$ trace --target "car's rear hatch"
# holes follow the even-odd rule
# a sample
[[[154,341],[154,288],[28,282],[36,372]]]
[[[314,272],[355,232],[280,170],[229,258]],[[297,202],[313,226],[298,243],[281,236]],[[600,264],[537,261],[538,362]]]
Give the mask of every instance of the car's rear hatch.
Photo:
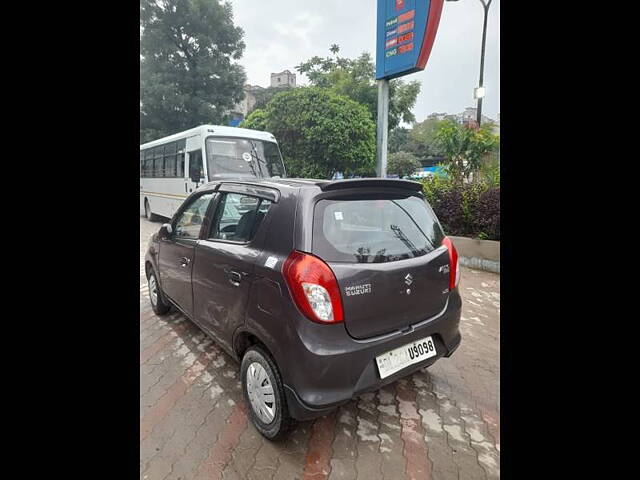
[[[449,255],[446,247],[442,246],[443,232],[430,207],[415,191],[384,188],[376,188],[374,192],[368,188],[367,193],[344,195],[337,191],[335,196],[325,197],[315,204],[312,245],[313,253],[324,260],[335,273],[340,289],[343,304],[345,327],[352,337],[360,339],[367,338],[406,328],[438,314],[447,304],[449,281]]]

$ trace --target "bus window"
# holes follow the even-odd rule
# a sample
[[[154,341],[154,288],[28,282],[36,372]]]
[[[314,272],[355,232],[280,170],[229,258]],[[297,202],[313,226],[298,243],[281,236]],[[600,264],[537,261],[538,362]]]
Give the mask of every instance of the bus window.
[[[149,149],[145,150],[145,162],[143,172],[144,177],[148,178],[153,176],[153,149]]]
[[[184,178],[184,172],[185,154],[183,153],[179,153],[177,157],[177,172],[176,176],[179,178]]]
[[[176,176],[176,144],[177,143],[173,142],[165,145],[164,156],[164,177],[175,178]]]
[[[154,148],[154,170],[152,176],[158,178],[163,177],[164,163],[164,146],[161,146]]]

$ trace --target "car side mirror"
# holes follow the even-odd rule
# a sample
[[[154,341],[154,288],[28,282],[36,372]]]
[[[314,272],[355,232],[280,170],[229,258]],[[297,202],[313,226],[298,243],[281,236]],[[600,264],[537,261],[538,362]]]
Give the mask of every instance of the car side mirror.
[[[161,226],[159,233],[160,238],[165,239],[170,237],[173,231],[172,227],[170,223],[166,223]]]

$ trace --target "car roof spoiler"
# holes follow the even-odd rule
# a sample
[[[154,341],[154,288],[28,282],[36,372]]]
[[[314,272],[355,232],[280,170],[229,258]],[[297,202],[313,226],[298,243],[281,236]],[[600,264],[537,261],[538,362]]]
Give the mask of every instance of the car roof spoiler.
[[[407,189],[420,192],[422,191],[422,184],[418,182],[408,180],[396,179],[370,178],[363,178],[361,179],[350,179],[331,181],[319,184],[320,189],[323,191],[333,191],[342,189],[375,187],[390,188],[396,188]]]

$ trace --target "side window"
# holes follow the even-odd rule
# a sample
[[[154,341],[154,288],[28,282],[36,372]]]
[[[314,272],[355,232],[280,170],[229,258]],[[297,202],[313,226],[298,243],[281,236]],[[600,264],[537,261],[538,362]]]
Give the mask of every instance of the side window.
[[[198,239],[201,227],[205,217],[208,206],[213,196],[213,193],[208,193],[194,199],[191,203],[182,213],[176,221],[175,230],[175,237],[177,238]]]
[[[164,177],[172,178],[176,177],[176,142],[171,143],[166,145],[164,153]]]
[[[140,176],[141,178],[144,177],[144,172],[143,174],[144,168],[144,151],[141,151],[139,152],[140,156]]]
[[[144,177],[153,177],[153,158],[154,150],[150,148],[150,149],[145,150],[145,158],[143,172]]]
[[[160,146],[155,148],[154,149],[154,170],[152,176],[156,178],[160,178],[163,177],[164,163],[164,146]]]
[[[179,153],[177,157],[177,171],[176,176],[179,178],[184,178],[184,174],[185,154],[183,153]]]
[[[209,238],[241,242],[247,242],[253,239],[261,224],[271,204],[269,200],[261,199],[256,197],[234,193],[225,193],[221,199],[209,236]]]

